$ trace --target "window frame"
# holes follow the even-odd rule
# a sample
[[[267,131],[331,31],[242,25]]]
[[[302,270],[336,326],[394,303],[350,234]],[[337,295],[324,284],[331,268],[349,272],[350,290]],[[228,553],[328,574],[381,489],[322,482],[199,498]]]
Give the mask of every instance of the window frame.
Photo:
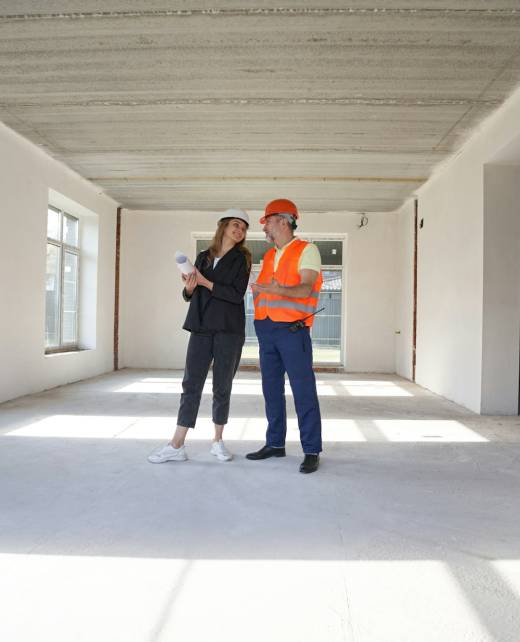
[[[59,233],[60,238],[58,239],[46,236],[46,245],[52,245],[58,249],[59,253],[59,280],[58,303],[59,314],[58,335],[58,345],[49,347],[45,346],[44,352],[46,355],[67,352],[79,351],[79,304],[80,298],[79,294],[80,278],[81,253],[80,240],[80,219],[66,211],[48,203],[47,214],[47,222],[48,220],[48,212],[51,210],[59,214],[60,218]],[[64,317],[63,300],[63,295],[65,280],[65,255],[67,252],[77,257],[76,287],[75,322],[76,334],[74,342],[63,342],[63,321]],[[78,231],[77,240],[77,247],[63,241],[64,223],[65,218],[76,222]]]

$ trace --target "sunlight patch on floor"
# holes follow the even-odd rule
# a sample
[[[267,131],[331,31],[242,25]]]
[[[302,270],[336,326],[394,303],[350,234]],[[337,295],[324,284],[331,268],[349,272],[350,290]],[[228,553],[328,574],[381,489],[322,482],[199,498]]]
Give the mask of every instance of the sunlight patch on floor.
[[[98,415],[94,416],[78,415],[55,415],[43,418],[24,426],[7,432],[5,436],[26,437],[74,438],[96,439],[169,440],[175,428],[176,414],[169,417],[145,417]],[[456,420],[420,420],[382,419],[357,421],[352,419],[331,419],[323,418],[322,423],[323,442],[366,442],[367,438],[364,431],[373,425],[379,433],[379,437],[375,436],[372,430],[370,441],[408,442],[487,442],[488,440]],[[225,429],[224,438],[228,440],[264,441],[267,424],[265,417],[231,417]],[[190,431],[189,440],[211,440],[214,433],[213,424],[210,417],[199,417],[195,429]],[[296,417],[290,417],[287,421],[287,442],[299,442],[299,431]]]
[[[98,415],[68,415],[64,414],[49,416],[30,423],[25,426],[7,432],[5,436],[32,437],[74,438],[107,439],[116,438],[134,422],[137,421],[137,417],[128,416]]]
[[[65,415],[53,415],[6,433],[6,436],[23,437],[121,439],[142,440],[169,440],[172,436],[175,426],[176,417],[140,417]],[[251,418],[233,417],[227,425],[224,434],[225,440],[244,440],[265,441],[266,419],[259,417]],[[359,442],[366,441],[354,420],[323,419],[323,440],[337,442]],[[188,440],[209,440],[213,438],[214,430],[211,418],[202,418],[197,419],[196,429],[189,431]],[[287,442],[299,442],[299,432],[296,418],[288,418]]]
[[[414,396],[411,392],[398,385],[390,381],[358,380],[360,381],[350,380],[342,380],[337,382],[349,396],[370,397],[409,397]]]
[[[235,559],[191,559],[57,555],[0,555],[0,595],[4,614],[0,622],[0,635],[3,640],[39,640],[44,632],[56,642],[75,640],[143,642],[178,639],[187,642],[214,640],[261,642],[270,641],[341,642],[354,640],[397,642],[414,639],[429,642],[444,640],[491,640],[446,562],[435,560],[405,560]]]
[[[520,560],[516,559],[509,559],[507,560],[498,560],[490,562],[492,566],[506,584],[518,600],[520,600]]]
[[[390,381],[373,381],[367,380],[351,381],[347,380],[331,381],[317,378],[317,389],[319,397],[339,396],[370,397],[413,397],[412,393]],[[115,392],[139,394],[182,394],[182,377],[166,377],[164,378],[148,378],[129,384],[117,389]],[[259,378],[253,379],[237,378],[233,383],[232,395],[247,395],[262,396],[262,384]],[[209,375],[203,389],[203,395],[212,395],[212,379]],[[287,396],[293,396],[287,376],[285,382],[285,391]]]
[[[373,423],[390,442],[489,442],[487,439],[456,420],[432,420],[420,419],[416,420],[394,419],[390,420],[386,419],[374,419]]]

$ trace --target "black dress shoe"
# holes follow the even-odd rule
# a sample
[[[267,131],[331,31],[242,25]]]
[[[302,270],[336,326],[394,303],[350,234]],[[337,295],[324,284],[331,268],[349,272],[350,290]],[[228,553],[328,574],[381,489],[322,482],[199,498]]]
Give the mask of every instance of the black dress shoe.
[[[265,445],[258,451],[247,454],[245,458],[252,460],[259,460],[268,458],[273,457],[285,457],[286,455],[285,448],[275,448]]]
[[[302,473],[310,473],[314,472],[318,469],[319,465],[319,454],[305,454],[304,459],[300,466],[299,471]]]

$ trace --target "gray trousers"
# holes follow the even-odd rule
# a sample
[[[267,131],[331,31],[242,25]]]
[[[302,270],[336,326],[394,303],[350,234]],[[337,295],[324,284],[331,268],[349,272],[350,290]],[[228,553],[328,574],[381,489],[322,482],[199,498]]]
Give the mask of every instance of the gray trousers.
[[[189,339],[184,376],[182,384],[183,391],[181,398],[177,421],[178,425],[190,428],[195,426],[204,384],[212,361],[213,361],[213,396],[212,419],[215,424],[222,425],[227,423],[229,415],[230,399],[233,379],[238,367],[245,338],[243,335],[224,332],[217,332],[211,335],[198,334],[192,332]]]

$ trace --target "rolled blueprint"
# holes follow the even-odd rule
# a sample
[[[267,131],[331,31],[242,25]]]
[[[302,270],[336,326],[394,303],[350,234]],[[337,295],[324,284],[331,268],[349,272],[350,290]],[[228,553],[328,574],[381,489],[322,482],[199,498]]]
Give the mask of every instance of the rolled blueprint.
[[[193,265],[186,255],[179,251],[175,251],[175,258],[177,266],[182,273],[188,275],[192,273],[195,269]]]

